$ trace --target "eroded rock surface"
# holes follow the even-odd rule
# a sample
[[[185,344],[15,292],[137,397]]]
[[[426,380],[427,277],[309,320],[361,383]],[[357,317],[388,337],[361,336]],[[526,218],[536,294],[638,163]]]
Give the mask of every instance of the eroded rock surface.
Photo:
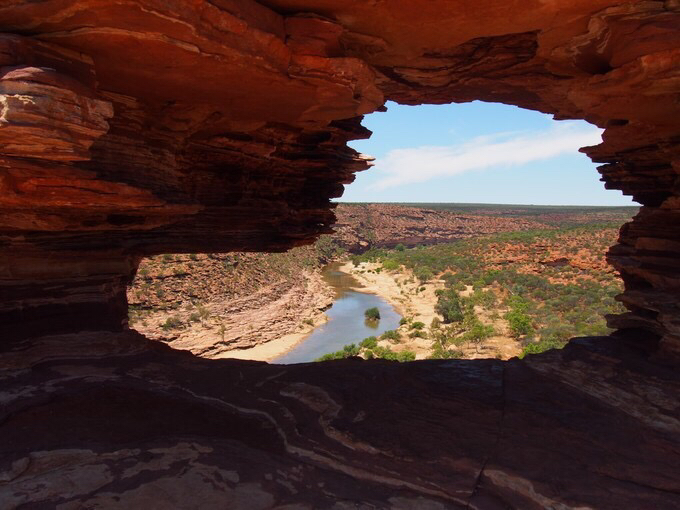
[[[354,363],[290,368],[202,361],[166,350],[118,350],[127,333],[35,340],[39,335],[90,330],[125,330],[127,313],[125,290],[142,256],[162,253],[279,250],[308,243],[335,221],[330,200],[370,162],[346,146],[346,141],[368,136],[360,115],[380,109],[387,99],[409,104],[480,100],[497,101],[554,114],[559,119],[583,118],[605,129],[603,144],[583,149],[597,163],[606,186],[622,190],[644,205],[608,256],[627,285],[622,299],[630,313],[610,319],[624,337],[666,363],[677,363],[680,340],[680,203],[678,181],[680,166],[680,4],[676,1],[573,0],[568,2],[429,1],[413,2],[302,0],[173,1],[147,0],[7,0],[0,5],[0,293],[0,332],[4,350],[18,339],[35,339],[2,359],[7,414],[3,422],[4,501],[78,507],[81,499],[107,506],[112,500],[138,507],[156,498],[190,498],[195,506],[214,504],[208,485],[253,508],[306,502],[312,508],[367,500],[402,508],[431,506],[653,508],[677,508],[677,388],[661,367],[643,361],[647,353],[632,349],[622,363],[598,341],[571,360],[548,354],[531,369],[521,363],[419,364],[406,366]],[[95,343],[101,355],[83,360]],[[140,471],[140,459],[156,472]]]
[[[0,129],[2,178],[2,317],[6,330],[13,335],[88,328],[119,329],[125,327],[125,288],[141,256],[167,252],[279,250],[309,242],[334,222],[330,198],[339,196],[356,171],[366,169],[370,162],[345,145],[347,141],[370,135],[360,124],[361,115],[381,108],[386,99],[410,104],[481,100],[503,102],[555,114],[557,119],[583,118],[606,129],[602,145],[583,149],[599,163],[606,187],[621,189],[644,205],[638,217],[625,228],[610,257],[628,285],[623,300],[631,313],[611,321],[621,329],[640,329],[662,339],[663,351],[674,354],[680,341],[675,297],[680,287],[678,272],[678,150],[680,7],[675,1],[624,2],[612,0],[539,3],[530,8],[484,0],[469,8],[441,0],[423,5],[289,0],[222,2],[129,2],[12,0],[0,7],[2,122]]]
[[[370,162],[344,144],[370,134],[360,126],[361,115],[379,109],[387,99],[410,104],[481,100],[499,101],[555,114],[556,118],[584,118],[606,129],[603,144],[585,150],[598,163],[606,186],[621,189],[644,205],[639,216],[625,229],[610,258],[627,282],[623,300],[631,314],[611,321],[621,329],[641,329],[662,338],[662,348],[672,354],[680,341],[675,300],[678,290],[678,176],[679,7],[675,1],[624,2],[612,0],[541,3],[529,8],[485,0],[468,9],[444,0],[423,5],[351,2],[340,5],[322,1],[155,2],[46,1],[13,0],[0,7],[2,120],[0,129],[2,177],[2,301],[0,311],[7,334],[28,335],[59,330],[118,329],[125,327],[125,288],[141,256],[167,252],[279,250],[308,242],[334,222],[330,200]]]
[[[199,358],[131,333],[100,333],[45,337],[3,348],[0,465],[0,500],[5,508],[213,508],[248,509],[393,508],[397,509],[516,508],[678,509],[680,485],[677,452],[680,429],[676,400],[680,383],[677,371],[649,363],[644,347],[602,337],[575,341],[564,350],[508,362],[489,360],[397,362],[351,360],[291,366]]]

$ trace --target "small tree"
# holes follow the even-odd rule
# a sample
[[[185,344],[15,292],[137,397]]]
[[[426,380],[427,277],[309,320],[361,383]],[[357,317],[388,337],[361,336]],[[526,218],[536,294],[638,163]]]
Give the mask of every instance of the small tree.
[[[505,316],[513,335],[518,339],[520,336],[532,334],[534,330],[531,318],[527,313],[529,304],[521,298],[517,297],[514,297],[509,300],[510,310]]]
[[[506,317],[513,336],[517,338],[521,336],[528,335],[533,332],[533,328],[531,318],[522,311],[513,310],[507,313]]]
[[[475,351],[478,352],[479,345],[487,338],[491,336],[495,333],[493,326],[485,325],[478,320],[471,328],[471,329],[464,334],[463,337],[465,341],[473,343],[475,346]]]
[[[445,323],[462,322],[464,318],[463,308],[461,304],[459,294],[453,289],[446,289],[448,290],[438,292],[438,301],[435,307],[436,312],[442,315]]]
[[[371,307],[373,308],[366,309],[364,313],[366,319],[369,320],[376,320],[374,321],[380,320],[381,317],[379,309],[376,307]]]
[[[399,332],[395,330],[387,330],[381,335],[381,339],[386,339],[392,341],[398,342],[401,338],[401,336]]]
[[[433,274],[432,270],[427,267],[420,266],[415,269],[414,273],[417,279],[422,283],[426,282],[433,278],[434,274]]]

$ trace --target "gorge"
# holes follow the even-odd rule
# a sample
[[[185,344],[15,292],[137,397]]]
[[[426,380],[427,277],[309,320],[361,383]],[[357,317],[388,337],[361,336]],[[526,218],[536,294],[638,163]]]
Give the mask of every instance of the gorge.
[[[0,401],[0,500],[6,508],[488,508],[680,508],[678,373],[680,346],[680,143],[680,4],[675,0],[410,2],[301,0],[121,0],[8,0],[0,5]],[[387,99],[406,104],[465,102],[476,99],[505,103],[553,114],[556,119],[584,119],[604,129],[603,144],[582,149],[597,164],[606,188],[621,190],[643,206],[608,252],[608,260],[620,273],[626,288],[619,298],[628,311],[608,319],[613,335],[573,340],[565,349],[532,356],[532,360],[451,360],[405,363],[351,360],[284,367],[255,362],[202,359],[129,330],[126,291],[143,257],[176,253],[279,252],[311,243],[334,225],[333,199],[370,161],[345,144],[371,134],[361,126],[361,115],[381,109]]]

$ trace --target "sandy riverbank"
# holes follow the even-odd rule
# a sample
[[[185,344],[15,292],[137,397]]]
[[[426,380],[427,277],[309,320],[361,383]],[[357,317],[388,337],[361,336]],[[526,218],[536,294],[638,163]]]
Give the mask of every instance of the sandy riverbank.
[[[370,272],[383,266],[378,263],[362,263],[358,266],[354,266],[352,262],[347,262],[338,269],[352,275],[361,285],[357,290],[378,295],[386,300],[403,316],[429,325],[436,315],[434,308],[437,302],[436,290],[444,287],[444,282],[437,280],[423,284],[418,282],[409,270],[403,269],[399,272],[380,271],[380,273]],[[424,290],[416,292],[419,288]]]
[[[431,323],[433,318],[437,315],[434,309],[437,302],[436,290],[444,287],[444,281],[436,280],[423,284],[418,281],[409,270],[403,268],[398,272],[390,272],[386,271],[372,272],[381,267],[381,264],[364,262],[357,267],[351,262],[347,262],[338,269],[352,275],[361,285],[357,290],[378,295],[390,303],[400,315],[415,322],[422,322],[428,327]],[[398,329],[402,335],[402,343],[395,345],[383,340],[381,344],[396,351],[407,350],[413,351],[416,355],[416,359],[425,359],[431,354],[432,340],[421,338],[408,338],[408,327],[403,326]]]
[[[358,290],[379,295],[389,302],[402,316],[425,324],[427,330],[435,317],[441,318],[434,312],[438,299],[436,291],[445,287],[444,281],[436,279],[426,283],[419,282],[409,270],[402,267],[400,271],[374,271],[383,266],[378,263],[361,263],[358,267],[349,261],[340,267],[340,270],[350,274],[363,285]],[[481,345],[464,344],[458,347],[463,353],[463,359],[492,358],[509,359],[521,354],[521,344],[509,334],[507,322],[501,318],[492,318],[488,312],[477,306],[474,310],[483,323],[493,325],[497,333],[484,341]],[[409,330],[407,326],[403,326],[399,328],[403,341],[395,346],[384,340],[381,344],[396,351],[407,350],[415,352],[417,359],[426,359],[432,352],[432,341],[428,339],[409,337]],[[466,296],[471,294],[472,288],[470,287],[460,294]],[[499,309],[501,314],[507,310]]]

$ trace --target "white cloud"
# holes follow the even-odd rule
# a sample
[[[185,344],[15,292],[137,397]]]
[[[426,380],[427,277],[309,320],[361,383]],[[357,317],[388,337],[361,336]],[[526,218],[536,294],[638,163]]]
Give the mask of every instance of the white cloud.
[[[368,188],[379,190],[409,184],[427,181],[435,178],[458,175],[467,172],[495,167],[511,167],[548,159],[568,153],[576,153],[580,147],[600,144],[602,130],[591,125],[584,125],[580,122],[562,122],[546,130],[527,132],[507,132],[478,137],[458,145],[450,146],[426,146],[415,148],[395,149],[388,152],[385,158],[377,160],[372,171],[381,177]]]

